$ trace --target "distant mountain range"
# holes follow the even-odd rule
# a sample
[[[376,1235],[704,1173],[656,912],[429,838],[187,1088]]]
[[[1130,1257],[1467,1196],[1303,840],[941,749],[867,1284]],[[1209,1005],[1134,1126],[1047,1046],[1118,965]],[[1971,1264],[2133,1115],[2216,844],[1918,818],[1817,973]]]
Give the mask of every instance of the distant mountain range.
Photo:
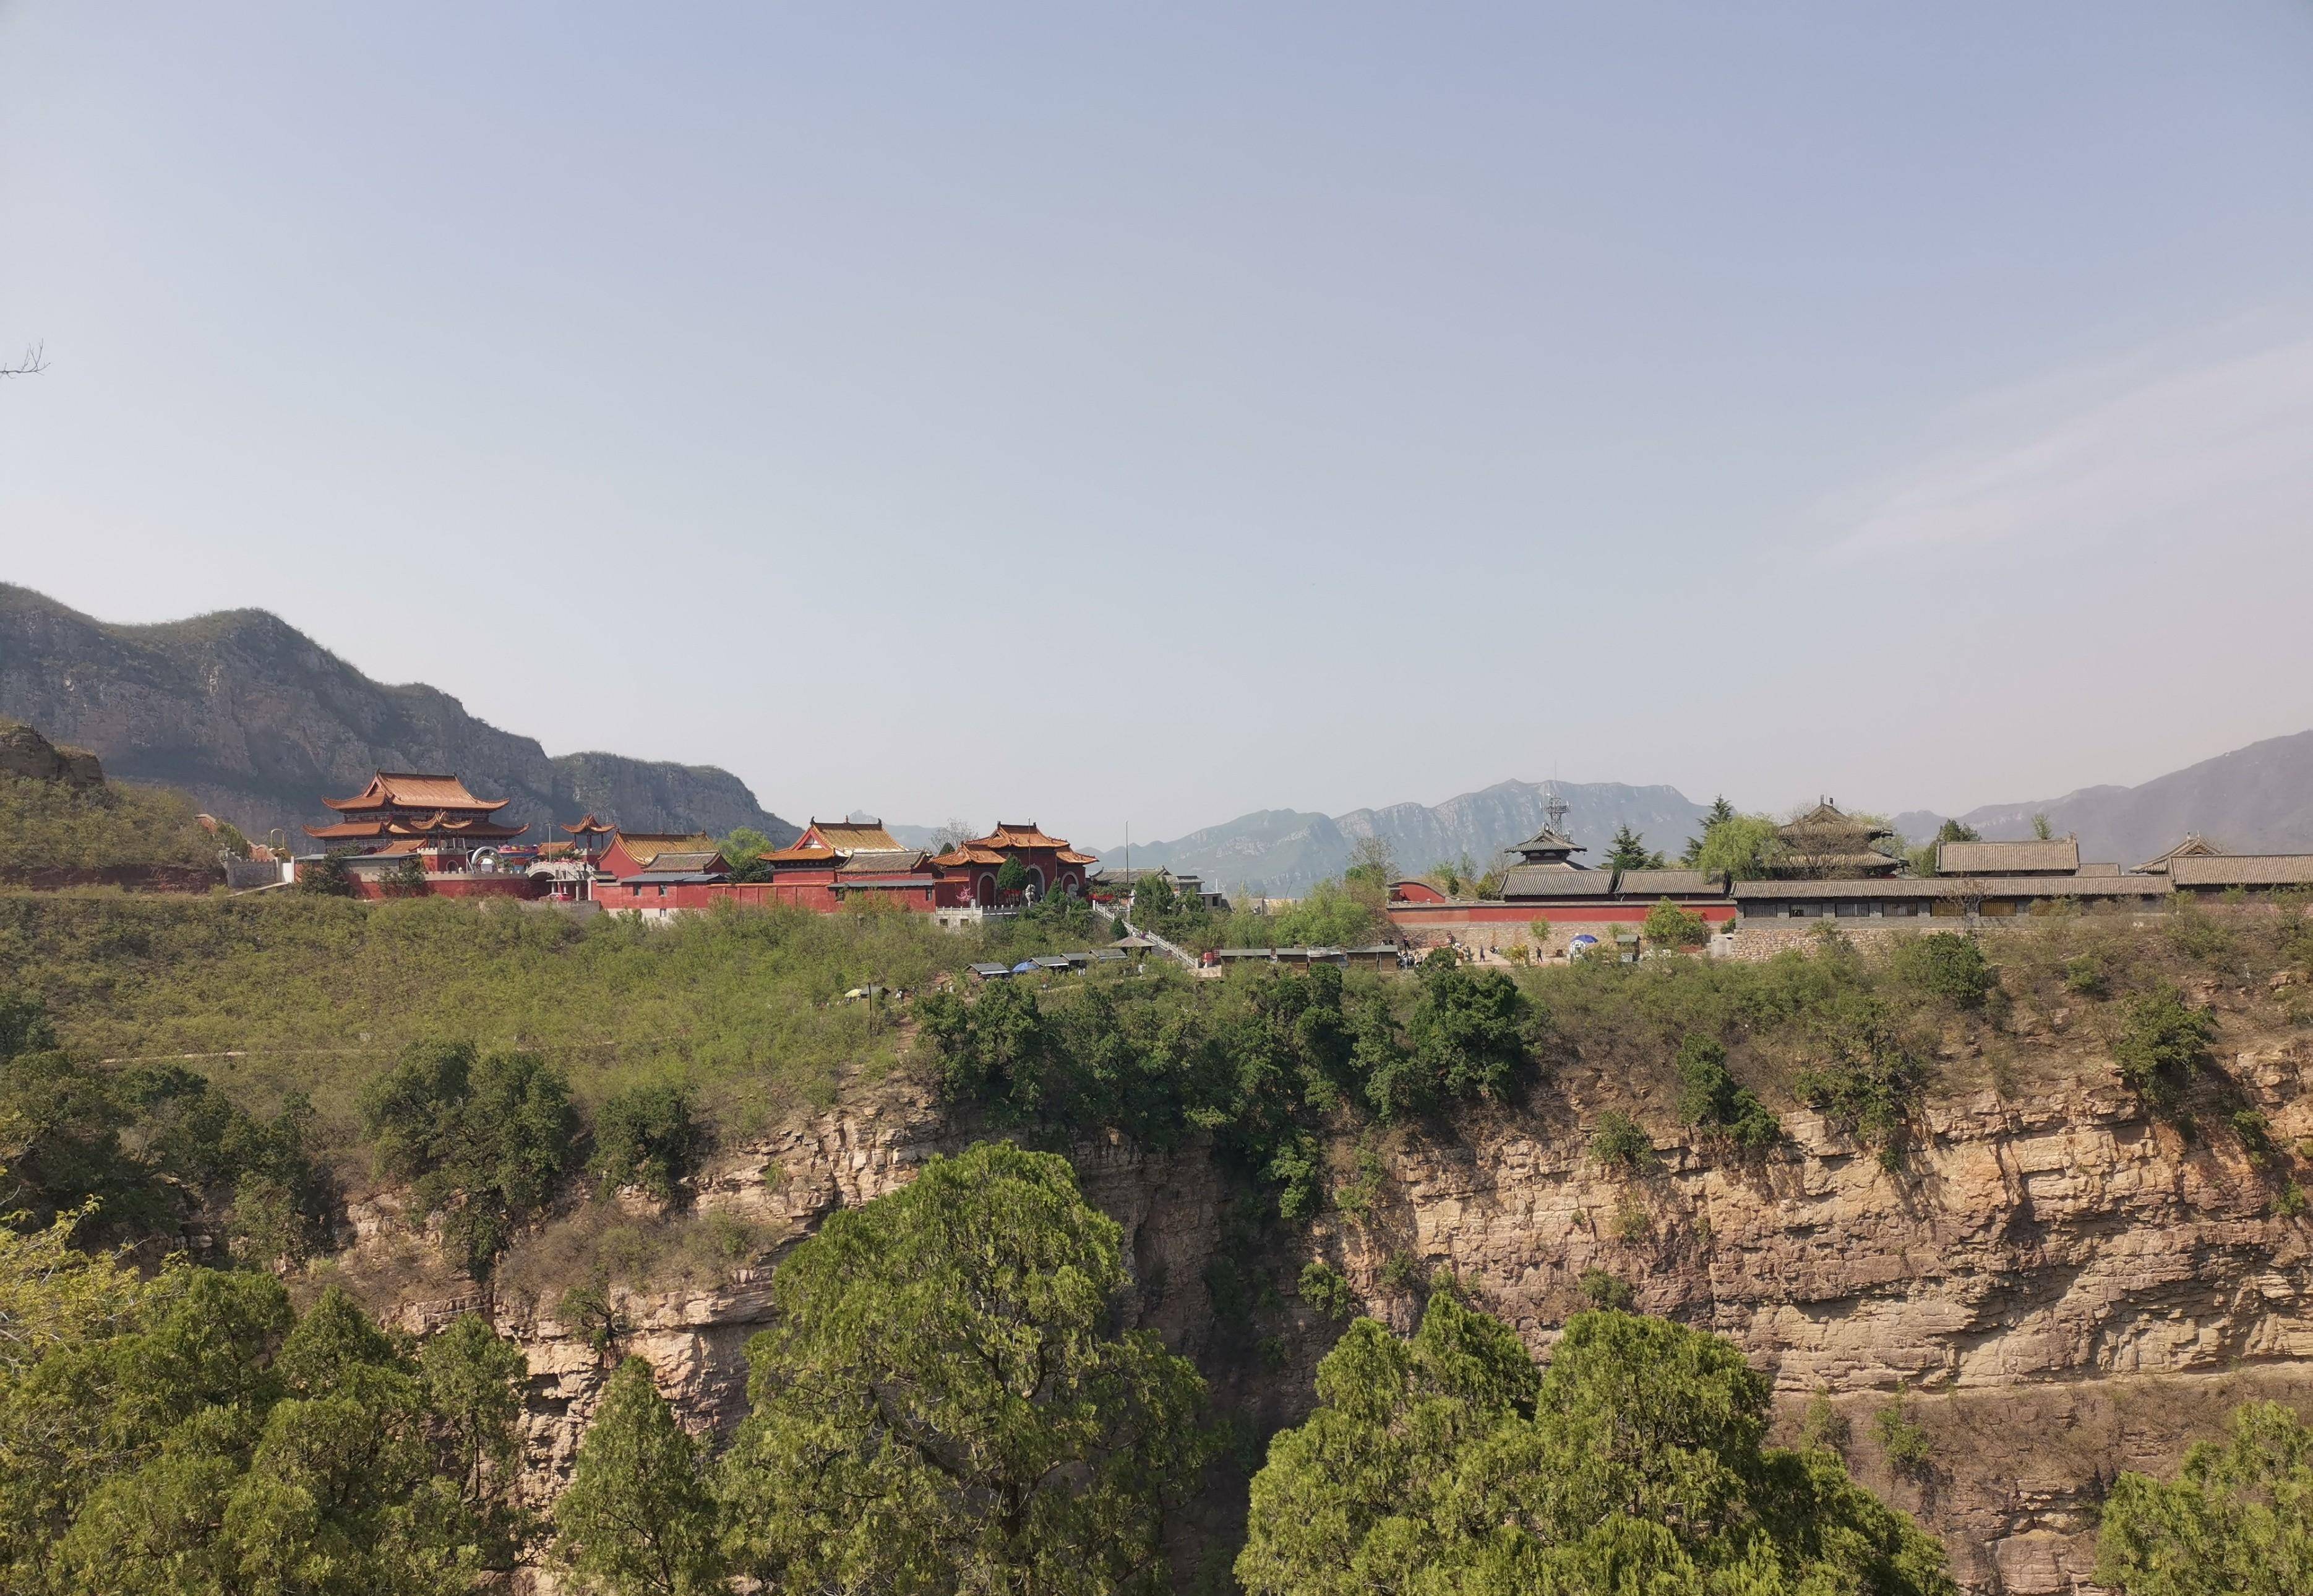
[[[327,818],[320,797],[356,793],[376,769],[456,772],[480,796],[510,799],[506,815],[531,825],[534,839],[559,836],[546,828],[590,810],[636,830],[726,833],[743,824],[785,844],[798,829],[764,810],[739,777],[715,767],[645,761],[598,751],[548,756],[537,741],[500,730],[468,714],[457,699],[429,686],[378,684],[269,612],[245,609],[145,627],[105,624],[23,587],[0,583],[0,715],[29,723],[54,740],[93,749],[113,776],[173,785],[256,838],[278,827],[301,842],[298,824]]]
[[[1340,874],[1361,837],[1379,837],[1400,869],[1411,874],[1464,855],[1484,869],[1500,851],[1540,830],[1552,792],[1567,805],[1565,826],[1596,857],[1617,828],[1628,823],[1656,849],[1675,857],[1689,836],[1698,833],[1705,809],[1670,786],[1507,781],[1429,806],[1407,802],[1332,816],[1286,810],[1255,811],[1171,841],[1135,842],[1130,850],[1131,864],[1196,873],[1230,891],[1284,897],[1297,896],[1319,881]],[[1121,865],[1127,852],[1121,843],[1100,850],[1104,863]]]
[[[2313,852],[2313,730],[2259,741],[2132,787],[2101,785],[2040,802],[1984,805],[1956,817],[1990,839],[2029,837],[2035,814],[2045,814],[2056,833],[2078,833],[2083,859],[2118,862],[2124,869],[2164,852],[2190,830],[2236,852]],[[1932,836],[1945,818],[1927,811],[1911,811],[1893,817],[1895,829],[1916,842]]]

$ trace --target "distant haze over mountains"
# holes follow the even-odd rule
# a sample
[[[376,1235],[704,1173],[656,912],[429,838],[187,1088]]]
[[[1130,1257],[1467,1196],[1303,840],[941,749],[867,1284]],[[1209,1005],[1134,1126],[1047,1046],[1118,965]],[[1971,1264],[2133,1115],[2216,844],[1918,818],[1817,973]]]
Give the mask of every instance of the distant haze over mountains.
[[[1957,818],[1992,839],[2029,837],[2034,814],[2045,813],[2056,833],[2078,833],[2083,859],[2117,862],[2124,869],[2158,855],[2191,830],[2235,852],[2313,852],[2313,731],[2265,740],[2132,787],[2101,785],[2040,802],[1980,806]],[[1926,811],[1909,811],[1893,820],[1904,835],[1921,841],[1934,833],[1944,818]]]
[[[1379,837],[1402,871],[1411,874],[1466,855],[1482,869],[1503,849],[1535,833],[1545,821],[1544,809],[1553,790],[1568,806],[1565,826],[1596,859],[1617,828],[1627,823],[1647,838],[1649,846],[1674,857],[1700,827],[1705,808],[1669,786],[1595,783],[1507,781],[1429,806],[1407,802],[1334,816],[1284,810],[1256,811],[1171,841],[1136,842],[1131,847],[1131,864],[1193,873],[1230,890],[1291,897],[1342,871],[1359,838]],[[1100,851],[1104,863],[1123,864],[1126,850],[1121,841]]]
[[[328,818],[320,799],[357,792],[375,769],[455,772],[480,796],[512,800],[505,814],[532,827],[529,841],[559,838],[552,825],[590,810],[634,829],[726,833],[744,824],[784,844],[797,829],[763,809],[738,777],[716,767],[645,761],[598,751],[548,756],[537,741],[502,731],[468,714],[457,699],[429,686],[378,684],[269,612],[245,609],[145,627],[104,624],[23,587],[0,583],[0,714],[30,723],[53,740],[93,749],[112,776],[172,785],[256,837],[277,827],[303,844],[299,823]]]

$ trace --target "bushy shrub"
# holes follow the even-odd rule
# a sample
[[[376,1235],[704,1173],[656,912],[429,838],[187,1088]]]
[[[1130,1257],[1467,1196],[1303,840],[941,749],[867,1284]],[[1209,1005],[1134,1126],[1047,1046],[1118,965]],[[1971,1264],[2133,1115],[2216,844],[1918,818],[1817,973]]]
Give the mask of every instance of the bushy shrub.
[[[1801,1100],[1879,1150],[1883,1164],[1892,1169],[1900,1163],[1900,1145],[1927,1083],[1927,1066],[1886,1002],[1864,992],[1846,992],[1828,1004],[1814,1028],[1814,1058],[1799,1071],[1793,1084]]]
[[[571,1168],[576,1118],[561,1073],[534,1055],[516,1052],[481,1055],[469,1043],[419,1044],[362,1094],[361,1119],[382,1175],[409,1181],[419,1212],[442,1215],[444,1249],[479,1277],[486,1276],[519,1226],[543,1210],[558,1180]]]
[[[2133,998],[2126,1005],[2121,1032],[2112,1049],[2122,1079],[2150,1106],[2162,1110],[2175,1106],[2207,1059],[2208,1043],[2216,1034],[2216,1023],[2209,1013],[2186,1007],[2177,988],[2164,986]]]
[[[2099,999],[2108,995],[2110,988],[2109,961],[2100,953],[2089,951],[2067,960],[2062,968],[2062,980],[2066,990],[2077,995]]]
[[[1710,939],[1710,927],[1702,916],[1683,909],[1666,897],[1649,908],[1642,924],[1641,934],[1647,943],[1661,948],[1691,948],[1705,946]]]
[[[1634,1289],[1629,1283],[1605,1270],[1593,1267],[1585,1268],[1579,1278],[1578,1288],[1587,1304],[1594,1310],[1630,1311],[1635,1300]]]
[[[634,1185],[661,1201],[673,1200],[681,1184],[696,1171],[705,1138],[687,1092],[669,1083],[632,1087],[606,1099],[595,1117],[594,1171],[606,1188]]]
[[[1591,1155],[1602,1167],[1629,1173],[1640,1172],[1654,1166],[1656,1160],[1651,1139],[1635,1119],[1623,1111],[1609,1109],[1601,1113],[1589,1140]]]
[[[1338,1267],[1324,1260],[1313,1260],[1303,1267],[1298,1279],[1299,1295],[1324,1317],[1337,1320],[1346,1320],[1354,1316],[1358,1304],[1347,1277]]]
[[[1871,1427],[1892,1471],[1916,1478],[1927,1473],[1932,1456],[1932,1448],[1928,1431],[1910,1417],[1900,1394],[1874,1415]]]
[[[1947,999],[1963,1009],[1980,1008],[1998,984],[1998,971],[1988,960],[1975,937],[1944,931],[1900,941],[1891,955],[1891,966],[1899,978],[1918,989]]]
[[[349,849],[330,850],[319,858],[305,862],[297,869],[297,887],[299,890],[322,897],[350,898],[356,896],[355,881],[346,861],[352,855]]]
[[[1780,1121],[1749,1089],[1738,1085],[1728,1066],[1726,1048],[1713,1039],[1692,1034],[1682,1042],[1675,1065],[1679,1083],[1678,1109],[1681,1123],[1709,1128],[1748,1152],[1761,1151],[1781,1139]]]
[[[1819,1386],[1811,1395],[1803,1412],[1799,1427],[1799,1440],[1802,1446],[1830,1451],[1844,1454],[1851,1440],[1851,1425],[1832,1402],[1828,1388]]]

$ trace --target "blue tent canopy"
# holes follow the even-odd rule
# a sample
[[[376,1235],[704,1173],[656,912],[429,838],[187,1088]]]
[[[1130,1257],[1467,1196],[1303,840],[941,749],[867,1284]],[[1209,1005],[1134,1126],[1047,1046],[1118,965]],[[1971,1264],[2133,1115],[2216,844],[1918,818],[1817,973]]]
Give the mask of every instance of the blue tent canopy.
[[[1024,960],[1013,967],[1013,973],[1033,973],[1038,967],[1033,960]]]

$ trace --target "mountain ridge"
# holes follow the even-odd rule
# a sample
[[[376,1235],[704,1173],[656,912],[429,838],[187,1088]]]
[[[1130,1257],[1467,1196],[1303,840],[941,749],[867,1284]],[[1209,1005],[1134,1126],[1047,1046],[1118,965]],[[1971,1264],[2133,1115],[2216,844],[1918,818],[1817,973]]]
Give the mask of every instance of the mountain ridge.
[[[2125,870],[2154,857],[2193,831],[2234,852],[2313,852],[2313,730],[2261,740],[2131,786],[2107,784],[2080,788],[2056,798],[2030,802],[1983,804],[1955,818],[1991,839],[2031,837],[2035,816],[2045,815],[2055,832],[2078,835],[2083,859],[2116,862]],[[1895,829],[1915,841],[1931,837],[1945,817],[1916,810],[1895,817]]]
[[[1133,844],[1131,864],[1192,872],[1230,890],[1294,897],[1347,866],[1359,841],[1373,837],[1386,844],[1398,868],[1410,873],[1466,855],[1482,869],[1508,847],[1537,831],[1546,820],[1545,807],[1553,793],[1567,804],[1566,828],[1596,857],[1616,829],[1627,823],[1658,850],[1673,856],[1699,829],[1705,808],[1668,785],[1507,780],[1429,805],[1412,802],[1354,810],[1338,816],[1282,809],[1256,811],[1174,839]],[[1100,851],[1104,862],[1121,864],[1126,852],[1121,845]]]
[[[322,815],[321,797],[357,791],[375,768],[454,771],[485,797],[509,799],[506,814],[532,827],[533,840],[555,837],[540,829],[592,809],[634,829],[700,831],[718,835],[749,825],[783,844],[798,829],[763,808],[741,779],[718,767],[641,760],[594,750],[549,757],[536,740],[502,730],[470,714],[454,696],[425,683],[380,684],[269,610],[238,608],[162,623],[105,623],[28,588],[0,583],[0,714],[31,723],[56,739],[92,749],[117,777],[175,786],[255,837],[277,828],[300,841],[299,824]]]

